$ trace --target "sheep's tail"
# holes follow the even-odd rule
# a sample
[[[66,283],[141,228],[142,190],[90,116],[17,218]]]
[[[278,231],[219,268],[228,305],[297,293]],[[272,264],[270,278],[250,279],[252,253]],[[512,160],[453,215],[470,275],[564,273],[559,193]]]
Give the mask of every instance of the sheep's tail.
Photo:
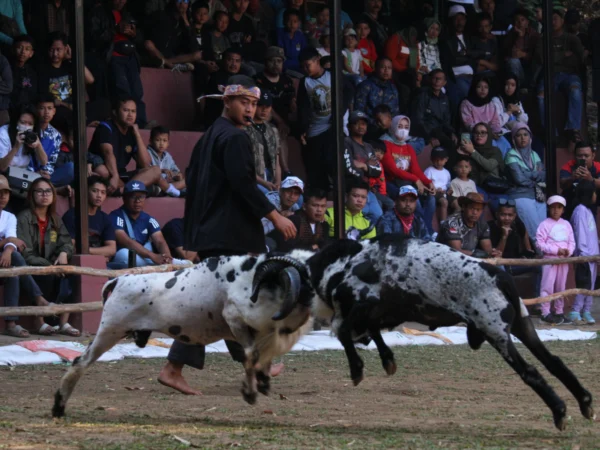
[[[114,280],[110,280],[106,283],[105,284],[102,289],[102,293],[103,305],[105,305],[108,299],[112,293],[115,289],[118,281],[118,279],[112,279]]]

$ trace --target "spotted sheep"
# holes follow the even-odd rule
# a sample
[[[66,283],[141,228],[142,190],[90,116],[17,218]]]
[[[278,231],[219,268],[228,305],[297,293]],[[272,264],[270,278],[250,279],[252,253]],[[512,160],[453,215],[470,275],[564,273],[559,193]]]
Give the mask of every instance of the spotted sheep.
[[[396,365],[392,351],[383,341],[380,330],[395,327],[404,322],[413,321],[428,325],[430,329],[466,323],[469,347],[476,350],[487,340],[520,376],[542,399],[552,411],[556,427],[561,430],[565,428],[566,406],[535,368],[524,360],[511,340],[511,334],[517,337],[548,370],[562,382],[578,401],[581,412],[588,419],[593,419],[592,396],[557,356],[551,354],[539,339],[511,276],[499,268],[463,254],[444,245],[391,235],[385,235],[370,241],[339,240],[313,256],[302,252],[292,252],[288,255],[272,257],[263,261],[262,266],[277,261],[296,268],[314,290],[313,312],[316,317],[332,319],[332,330],[343,346],[349,362],[351,378],[356,386],[363,380],[363,363],[354,346],[356,342],[372,339],[376,345],[385,371],[390,375],[396,373]],[[254,292],[260,291],[261,281],[273,275],[257,269],[254,285]],[[274,271],[286,266],[271,266]]]
[[[272,359],[288,352],[303,334],[310,329],[310,288],[303,288],[300,275],[294,267],[281,267],[281,263],[275,262],[260,265],[261,271],[270,270],[275,266],[279,268],[275,276],[262,277],[265,281],[264,287],[253,303],[249,300],[253,278],[259,264],[265,259],[265,255],[257,257],[248,256],[214,257],[192,267],[165,274],[127,275],[106,282],[102,292],[104,306],[99,329],[95,338],[81,356],[77,358],[62,379],[56,394],[52,412],[55,417],[63,417],[66,404],[76,384],[87,368],[124,337],[131,336],[139,347],[145,347],[152,332],[162,332],[184,343],[192,345],[207,345],[222,339],[235,340],[244,347],[246,356],[244,366],[246,375],[243,384],[242,392],[245,400],[251,404],[256,401],[257,390],[266,395],[270,388],[269,372]]]

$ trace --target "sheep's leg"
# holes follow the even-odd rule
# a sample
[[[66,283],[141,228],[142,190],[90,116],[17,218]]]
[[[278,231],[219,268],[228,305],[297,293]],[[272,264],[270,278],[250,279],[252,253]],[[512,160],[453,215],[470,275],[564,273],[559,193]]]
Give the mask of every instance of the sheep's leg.
[[[96,337],[80,357],[75,358],[72,365],[68,370],[61,380],[59,388],[55,394],[55,399],[52,411],[52,417],[64,417],[66,404],[72,393],[78,381],[88,367],[92,364],[103,354],[109,350],[115,345],[125,336],[127,330],[111,330],[101,329]]]
[[[516,371],[525,383],[535,391],[552,411],[555,425],[561,431],[565,429],[566,406],[563,401],[547,383],[535,367],[527,363],[518,352],[510,337],[510,334],[506,333],[499,336],[487,336],[488,341],[503,357],[512,368]]]
[[[513,325],[512,332],[531,352],[546,368],[548,371],[562,382],[578,401],[582,415],[588,419],[594,419],[594,414],[592,403],[592,396],[581,384],[577,378],[563,362],[560,358],[552,354],[541,341],[529,317],[518,317]]]
[[[377,327],[369,327],[369,334],[375,343],[377,347],[382,363],[384,369],[388,375],[392,375],[396,373],[397,367],[394,359],[394,355],[390,348],[386,345],[384,341],[379,328]]]
[[[355,326],[355,321],[360,320],[360,318],[368,317],[368,312],[369,304],[364,303],[362,304],[356,304],[345,319],[342,322],[338,330],[337,335],[338,339],[344,348],[349,363],[351,378],[355,387],[364,379],[363,371],[364,364],[357,351],[354,344],[353,333]]]
[[[252,405],[256,403],[257,395],[257,376],[256,365],[259,359],[259,352],[254,348],[246,351],[246,359],[244,363],[244,367],[246,376],[242,386],[242,392],[244,400],[248,403]]]
[[[257,390],[256,367],[260,358],[260,354],[256,344],[254,336],[255,332],[246,324],[239,319],[237,309],[228,309],[226,308],[223,313],[224,318],[225,318],[236,341],[244,348],[245,358],[243,364],[245,372],[245,377],[243,381],[241,390],[244,400],[250,404],[255,404],[257,397]]]
[[[271,362],[264,365],[256,372],[257,388],[258,392],[264,395],[269,395],[270,391],[270,374]]]
[[[467,337],[469,346],[474,350],[478,350],[481,346],[485,340],[485,334],[476,328],[477,327],[470,322],[467,326]]]

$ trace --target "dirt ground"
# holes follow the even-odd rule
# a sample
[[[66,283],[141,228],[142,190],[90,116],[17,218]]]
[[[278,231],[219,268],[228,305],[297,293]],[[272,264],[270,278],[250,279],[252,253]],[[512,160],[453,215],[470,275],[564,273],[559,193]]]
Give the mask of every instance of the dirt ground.
[[[384,375],[376,352],[361,351],[367,368],[365,381],[356,388],[349,383],[347,363],[343,352],[309,352],[289,354],[284,358],[285,372],[273,381],[270,397],[261,396],[254,407],[243,402],[240,391],[242,373],[240,366],[225,355],[209,354],[205,371],[185,370],[191,384],[202,389],[202,397],[186,397],[158,384],[156,378],[164,360],[128,360],[94,365],[82,379],[67,407],[67,420],[54,421],[50,416],[53,394],[65,369],[66,365],[0,367],[0,449],[115,449],[248,448],[286,449],[299,448],[520,448],[600,449],[600,423],[586,421],[579,413],[576,401],[545,369],[540,370],[567,403],[571,419],[565,432],[554,429],[550,412],[543,403],[487,344],[476,353],[465,346],[398,347],[394,349],[399,370],[393,378]],[[549,348],[563,359],[593,394],[600,394],[600,338],[592,341],[548,343]],[[534,358],[522,347],[518,347],[530,362]]]

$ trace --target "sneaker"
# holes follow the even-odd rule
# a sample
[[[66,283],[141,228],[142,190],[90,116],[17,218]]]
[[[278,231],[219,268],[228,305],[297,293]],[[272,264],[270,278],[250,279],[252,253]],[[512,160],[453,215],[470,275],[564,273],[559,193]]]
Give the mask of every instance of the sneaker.
[[[566,317],[574,323],[577,324],[582,324],[583,322],[582,318],[580,313],[576,311],[571,311]]]
[[[569,317],[564,315],[565,314],[555,314],[556,319],[557,318],[560,318],[562,321],[558,324],[565,325],[572,325],[573,323],[573,322]]]
[[[563,323],[564,319],[565,318],[561,315],[555,315],[551,313],[545,316],[542,316],[541,320],[544,322],[555,325],[559,325]]]
[[[179,64],[174,64],[171,70],[173,72],[184,72],[193,71],[194,69],[194,65],[190,63],[177,63]]]
[[[584,322],[589,325],[592,325],[596,323],[595,319],[594,319],[589,311],[587,311],[582,313],[582,317]]]
[[[431,235],[431,238],[432,242],[436,242],[436,241],[438,234],[439,233],[435,232]]]
[[[193,264],[191,261],[182,259],[174,258],[172,260],[172,264],[177,265],[191,266]]]

